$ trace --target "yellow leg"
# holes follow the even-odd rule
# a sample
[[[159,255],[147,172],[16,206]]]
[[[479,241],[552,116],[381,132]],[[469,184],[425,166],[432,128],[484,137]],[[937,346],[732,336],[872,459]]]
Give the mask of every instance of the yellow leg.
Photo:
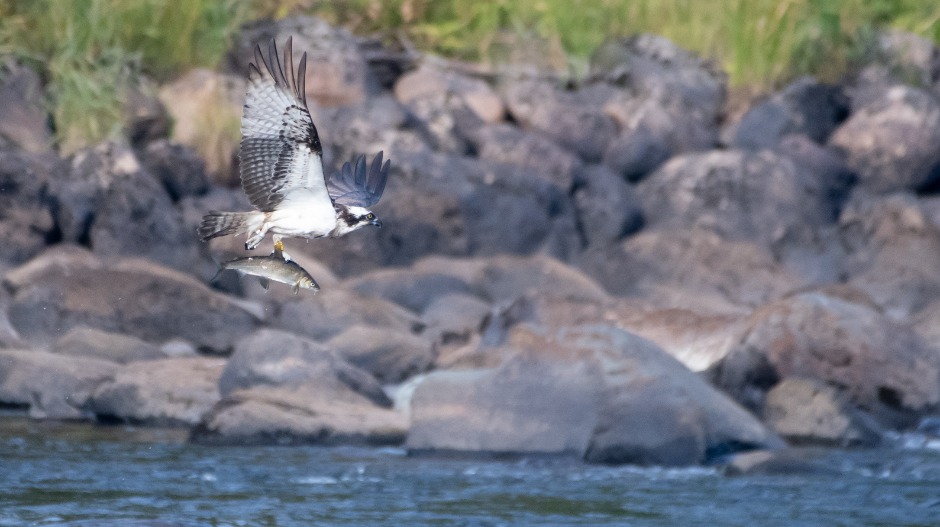
[[[283,252],[284,248],[284,246],[283,242],[279,239],[274,242],[274,247],[275,251],[282,252]]]

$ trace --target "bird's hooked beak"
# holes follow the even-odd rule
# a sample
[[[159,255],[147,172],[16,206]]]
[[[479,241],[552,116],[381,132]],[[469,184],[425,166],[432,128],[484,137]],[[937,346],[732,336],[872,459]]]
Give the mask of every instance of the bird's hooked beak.
[[[382,227],[382,222],[377,217],[369,222],[370,225],[377,227]]]

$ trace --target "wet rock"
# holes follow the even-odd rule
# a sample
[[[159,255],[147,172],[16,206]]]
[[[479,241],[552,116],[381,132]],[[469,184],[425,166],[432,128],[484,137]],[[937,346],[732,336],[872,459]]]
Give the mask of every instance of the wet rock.
[[[710,371],[715,383],[745,405],[758,410],[763,406],[766,392],[783,378],[795,376],[814,379],[843,388],[852,405],[872,414],[883,426],[898,427],[913,424],[922,415],[940,403],[940,356],[909,327],[889,319],[873,308],[816,292],[804,292],[769,304],[757,310],[750,318],[748,330],[730,353]]]
[[[220,399],[218,381],[225,366],[225,359],[202,357],[184,357],[134,362],[123,366],[115,372],[113,378],[98,386],[86,404],[86,408],[95,414],[98,420],[108,422],[114,421],[163,426],[176,426],[195,425]]]
[[[517,327],[507,345],[518,352],[497,369],[433,373],[417,386],[412,401],[412,426],[406,445],[411,451],[570,453],[592,462],[678,465],[701,463],[717,450],[781,445],[781,441],[744,411],[650,342],[623,331],[603,326],[588,326],[542,331]]]
[[[840,242],[847,252],[841,267],[850,284],[865,292],[891,317],[902,320],[917,313],[940,297],[940,279],[933,264],[940,256],[940,227],[931,220],[928,210],[919,199],[910,194],[902,193],[880,198],[856,190],[839,219]]]
[[[464,281],[457,277],[448,274],[428,272],[420,272],[406,268],[392,268],[374,271],[346,281],[344,286],[364,296],[383,298],[415,312],[422,312],[426,306],[440,296],[456,293],[465,293],[470,291],[470,286]]]
[[[603,156],[607,146],[617,133],[616,122],[599,108],[577,104],[571,94],[561,91],[544,81],[525,80],[509,82],[504,89],[504,97],[510,114],[525,129],[535,130],[549,137],[560,145],[578,154],[587,161],[599,161]]]
[[[272,327],[285,330],[317,340],[325,340],[340,333],[348,327],[357,324],[393,329],[405,332],[418,332],[423,326],[418,316],[408,310],[381,298],[368,297],[342,289],[326,289],[315,295],[298,296],[283,304],[269,322]]]
[[[55,227],[51,209],[47,194],[48,185],[54,172],[58,169],[56,157],[49,155],[0,150],[0,238],[4,239],[0,247],[0,266],[21,264],[41,251],[55,234]]]
[[[73,357],[30,349],[0,349],[0,400],[3,404],[28,406],[30,417],[42,419],[80,419],[89,417],[82,409],[97,385],[113,376],[118,367],[117,363],[88,357]]]
[[[204,161],[197,152],[188,147],[165,140],[150,142],[140,153],[142,164],[147,171],[161,181],[172,199],[178,201],[184,197],[192,195],[198,196],[208,192],[210,182],[206,173]]]
[[[157,346],[132,336],[119,334],[88,327],[76,326],[54,342],[51,348],[52,352],[75,357],[89,357],[123,364],[137,361],[162,359],[167,355]]]
[[[661,308],[684,308],[706,313],[743,313],[807,284],[805,280],[778,264],[766,249],[749,242],[725,240],[713,232],[699,229],[649,229],[641,232],[612,247],[588,251],[579,258],[579,267],[612,294],[637,297]]]
[[[918,190],[938,181],[940,177],[940,151],[935,146],[940,143],[940,101],[933,95],[920,89],[904,86],[895,86],[853,113],[833,134],[830,143],[844,151],[848,165],[858,174],[860,184],[872,192],[883,193],[901,190]]]
[[[298,444],[302,443],[335,444],[339,443],[384,444],[401,442],[407,425],[404,416],[389,410],[391,402],[371,375],[347,362],[323,345],[282,331],[260,330],[239,343],[223,374],[219,385],[224,398],[203,420],[193,432],[192,437],[195,442],[217,444]]]
[[[851,406],[845,394],[815,379],[787,378],[774,386],[767,394],[762,414],[765,423],[790,443],[800,445],[812,444],[841,447],[876,446],[881,440],[881,431],[873,420]]]
[[[156,344],[173,338],[182,338],[191,342],[203,351],[223,354],[230,351],[234,344],[258,325],[257,317],[236,300],[214,292],[193,278],[151,262],[137,259],[106,261],[78,248],[62,247],[49,250],[25,265],[11,271],[4,276],[4,284],[13,293],[9,309],[10,321],[25,340],[43,346],[49,345],[73,327],[85,326],[134,336]]]
[[[41,79],[33,70],[20,66],[6,66],[0,84],[0,143],[5,142],[31,153],[48,152],[52,150],[53,136],[49,125],[50,117],[45,108]]]
[[[606,246],[640,229],[644,223],[644,216],[641,201],[634,189],[621,178],[602,165],[593,165],[580,168],[575,172],[577,184],[573,199],[578,218],[579,228],[588,246]]]
[[[352,364],[370,373],[383,384],[397,384],[416,374],[426,371],[433,363],[435,355],[430,341],[409,332],[361,325],[353,325],[326,341],[326,345]]]
[[[821,83],[810,77],[804,77],[793,82],[766,100],[751,107],[729,131],[730,145],[736,148],[755,149],[776,147],[785,136],[792,134],[803,134],[818,143],[825,143],[829,136],[848,115],[849,107],[848,99],[839,86]]]

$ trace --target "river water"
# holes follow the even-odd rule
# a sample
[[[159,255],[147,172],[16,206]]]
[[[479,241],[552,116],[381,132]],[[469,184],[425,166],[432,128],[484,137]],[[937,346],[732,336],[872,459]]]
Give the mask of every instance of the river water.
[[[295,447],[207,447],[188,444],[180,431],[44,423],[15,418],[0,419],[0,526],[294,526],[363,525],[419,526],[574,525],[673,526],[940,526],[940,450],[917,438],[906,438],[906,445],[875,451],[822,451],[815,454],[814,461],[826,469],[809,474],[728,477],[713,468],[648,468],[587,465],[571,459],[522,458],[495,460],[446,459],[408,456],[398,449]]]

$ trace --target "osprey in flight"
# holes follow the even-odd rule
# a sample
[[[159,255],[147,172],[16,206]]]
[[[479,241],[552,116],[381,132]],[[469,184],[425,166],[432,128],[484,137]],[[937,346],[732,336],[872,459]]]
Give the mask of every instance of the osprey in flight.
[[[368,225],[381,226],[381,222],[368,208],[379,201],[387,181],[389,162],[382,163],[382,151],[377,154],[368,170],[364,156],[359,156],[353,168],[348,161],[326,181],[324,177],[321,145],[305,99],[306,52],[302,57],[295,75],[292,52],[292,40],[288,38],[281,63],[273,38],[266,59],[257,45],[254,62],[249,64],[249,81],[241,126],[240,173],[242,186],[256,212],[211,212],[204,216],[198,231],[203,241],[230,234],[247,234],[246,249],[256,249],[268,232],[272,233],[276,248],[283,249],[281,237],[338,237]]]

